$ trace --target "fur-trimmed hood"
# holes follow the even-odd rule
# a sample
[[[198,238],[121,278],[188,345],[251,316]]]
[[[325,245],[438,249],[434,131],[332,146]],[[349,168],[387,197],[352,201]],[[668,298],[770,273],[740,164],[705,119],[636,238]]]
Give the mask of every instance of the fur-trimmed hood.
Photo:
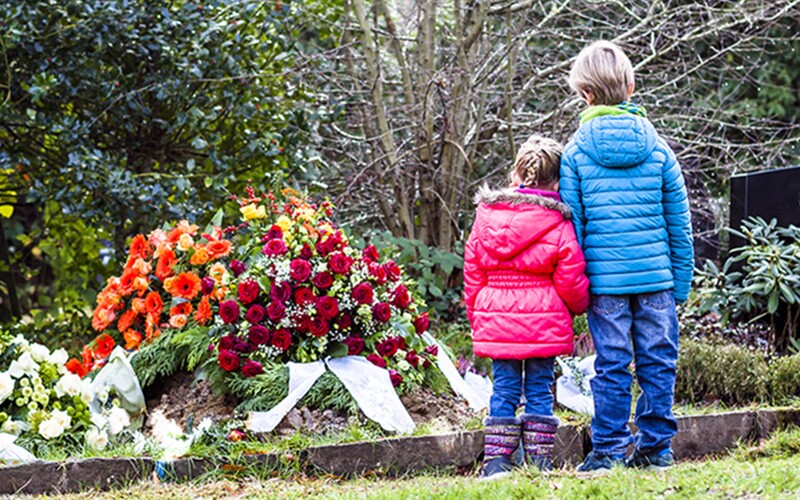
[[[514,188],[498,189],[492,189],[487,185],[483,185],[479,189],[475,196],[474,201],[476,205],[483,203],[488,205],[500,203],[508,203],[512,205],[527,204],[532,204],[541,206],[548,209],[557,211],[561,213],[565,219],[571,219],[571,211],[567,205],[555,199],[540,195],[522,192]]]

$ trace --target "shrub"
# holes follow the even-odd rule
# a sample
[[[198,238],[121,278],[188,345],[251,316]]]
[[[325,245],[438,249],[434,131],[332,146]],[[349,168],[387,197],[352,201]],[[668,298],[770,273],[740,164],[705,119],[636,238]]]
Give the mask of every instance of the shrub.
[[[787,404],[796,398],[800,397],[800,355],[796,354],[791,356],[779,357],[773,358],[769,364],[770,372],[770,386],[773,404]]]
[[[677,375],[675,395],[676,401],[691,403],[707,401],[720,401],[731,405],[736,404],[768,401],[769,369],[766,357],[760,353],[735,345],[684,339],[681,342],[677,368]]]

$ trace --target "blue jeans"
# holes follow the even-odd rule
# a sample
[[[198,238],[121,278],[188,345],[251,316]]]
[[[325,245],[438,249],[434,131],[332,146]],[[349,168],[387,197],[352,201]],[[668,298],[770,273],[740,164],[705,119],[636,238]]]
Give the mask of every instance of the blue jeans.
[[[521,399],[524,377],[525,405],[525,413],[529,414],[547,416],[553,415],[553,395],[550,389],[554,379],[554,357],[547,358],[530,358],[523,360],[513,360],[497,359],[493,360],[493,391],[490,401],[490,417],[514,417]]]
[[[674,299],[671,291],[626,295],[592,295],[588,319],[589,328],[597,351],[595,366],[596,375],[591,381],[595,410],[591,425],[593,446],[598,453],[620,457],[625,455],[628,445],[633,441],[636,447],[646,452],[667,450],[671,445],[671,439],[677,432],[677,422],[672,412],[678,352],[678,326]],[[633,437],[627,425],[630,417],[632,374],[627,369],[634,358],[636,377],[642,392],[636,404],[635,422],[639,429]]]

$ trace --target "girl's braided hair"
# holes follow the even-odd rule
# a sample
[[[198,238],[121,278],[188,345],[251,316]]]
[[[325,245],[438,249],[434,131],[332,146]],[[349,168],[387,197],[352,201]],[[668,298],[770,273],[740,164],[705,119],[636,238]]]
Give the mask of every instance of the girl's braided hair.
[[[561,144],[554,140],[533,134],[522,144],[516,156],[513,173],[515,173],[526,187],[549,187],[559,180],[560,161],[562,150]]]

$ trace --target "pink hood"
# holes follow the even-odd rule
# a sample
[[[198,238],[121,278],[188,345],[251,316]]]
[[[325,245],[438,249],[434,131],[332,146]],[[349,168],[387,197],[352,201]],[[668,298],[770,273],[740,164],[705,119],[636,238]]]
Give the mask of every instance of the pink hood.
[[[465,249],[465,299],[473,333],[473,346],[476,354],[497,359],[524,359],[530,357],[546,357],[572,353],[573,338],[571,314],[583,313],[588,305],[588,280],[583,274],[585,263],[571,223],[569,209],[557,200],[557,194],[530,190],[508,190],[494,191],[483,188],[477,193],[478,208],[474,225]]]

